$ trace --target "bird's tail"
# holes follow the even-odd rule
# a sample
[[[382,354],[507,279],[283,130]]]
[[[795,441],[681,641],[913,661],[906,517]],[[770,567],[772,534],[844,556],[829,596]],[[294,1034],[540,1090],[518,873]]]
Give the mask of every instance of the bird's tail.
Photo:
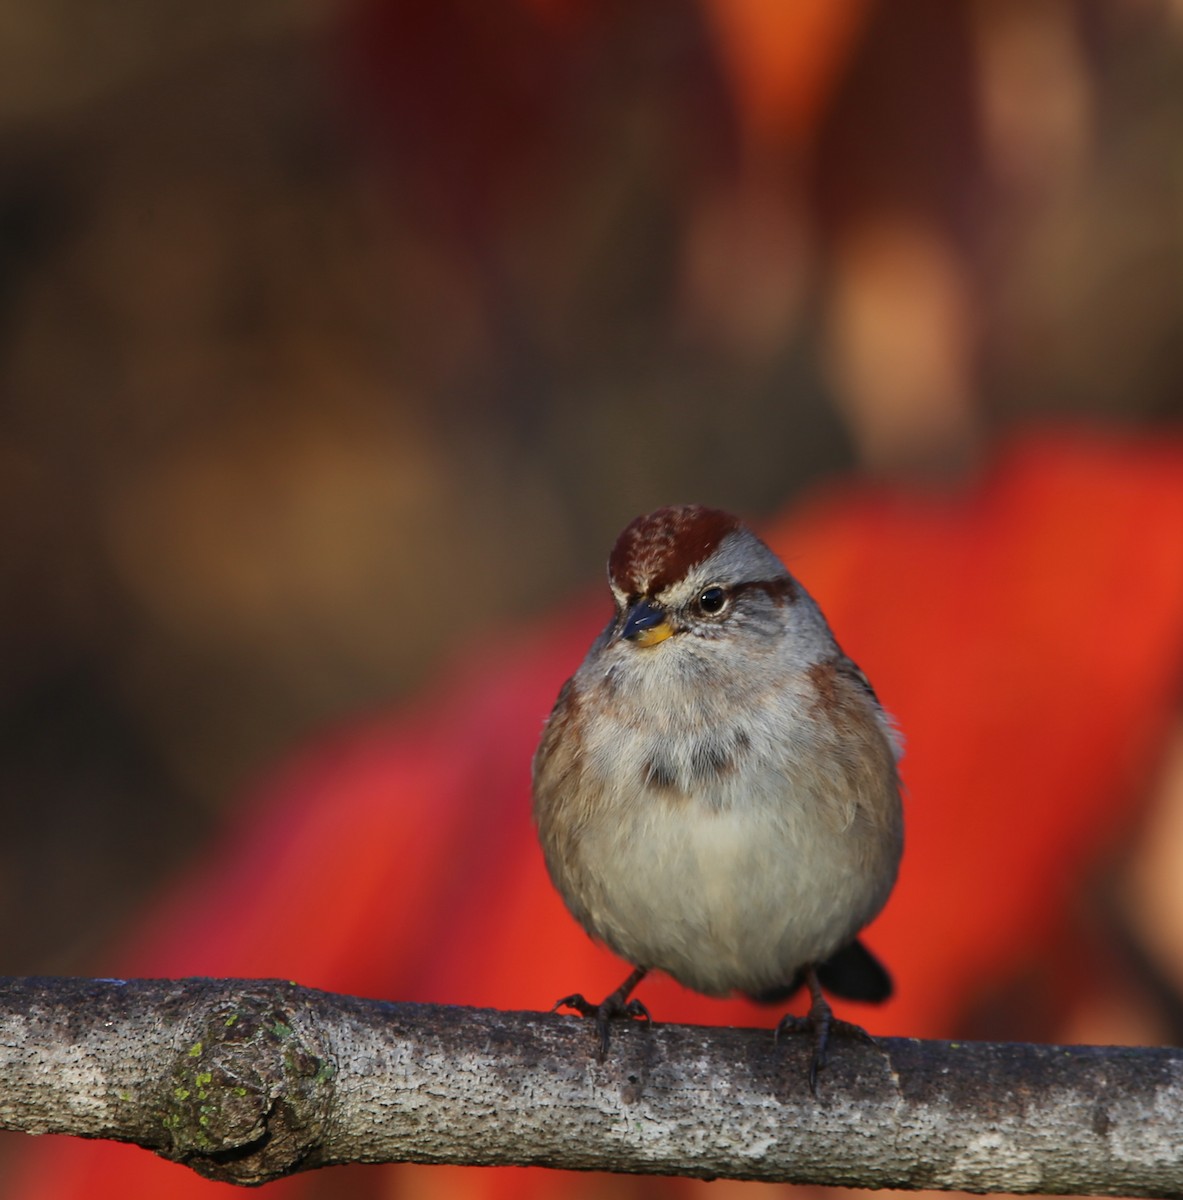
[[[886,969],[872,953],[859,941],[855,940],[816,967],[819,982],[825,990],[840,998],[871,1003],[881,1003],[890,997],[893,991],[892,979]],[[788,983],[751,996],[752,1000],[764,1004],[782,1004],[793,996],[804,983],[804,969],[800,969]]]

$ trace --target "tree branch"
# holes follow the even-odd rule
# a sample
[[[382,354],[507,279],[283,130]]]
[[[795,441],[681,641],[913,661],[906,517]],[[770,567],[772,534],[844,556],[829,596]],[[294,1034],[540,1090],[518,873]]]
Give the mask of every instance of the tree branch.
[[[371,1001],[324,993],[277,981],[0,979],[0,1128],[131,1141],[217,1180],[252,1185],[312,1167],[351,1162],[509,1164],[853,1186],[1167,1197],[1183,1193],[1183,1050],[880,1040],[878,1048],[843,1039],[833,1045],[816,1100],[808,1089],[809,1039],[773,1041],[768,1030],[626,1025],[616,1030],[606,1063],[595,1060],[593,1029],[576,1017]]]

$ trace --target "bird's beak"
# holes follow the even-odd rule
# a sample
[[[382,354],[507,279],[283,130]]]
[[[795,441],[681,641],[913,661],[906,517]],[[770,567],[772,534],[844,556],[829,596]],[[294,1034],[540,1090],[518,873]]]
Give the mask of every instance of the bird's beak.
[[[646,599],[641,599],[626,614],[620,636],[642,647],[654,646],[672,636],[673,630],[663,610]]]

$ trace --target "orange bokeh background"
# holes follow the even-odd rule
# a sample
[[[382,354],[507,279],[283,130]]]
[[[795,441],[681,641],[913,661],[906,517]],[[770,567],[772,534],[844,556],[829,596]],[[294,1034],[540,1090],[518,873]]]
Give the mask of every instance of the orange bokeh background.
[[[1143,409],[1121,429],[1028,401],[1052,380],[1103,405],[1133,381],[1172,393],[1177,312],[1139,282],[1101,315],[1071,307],[1089,289],[1108,291],[1064,247],[1072,229],[1100,262],[1119,253],[1089,236],[1086,136],[1108,85],[1090,35],[1117,60],[1141,62],[1116,14],[1098,33],[1073,5],[917,7],[906,21],[872,0],[709,0],[655,17],[596,0],[529,0],[490,17],[477,6],[368,0],[317,16],[314,58],[339,106],[335,136],[367,165],[360,206],[398,245],[329,255],[329,279],[278,274],[275,294],[310,306],[330,283],[331,313],[296,330],[265,403],[241,381],[267,375],[259,344],[246,337],[223,415],[176,418],[177,442],[101,514],[104,568],[126,592],[111,627],[137,633],[94,656],[135,662],[111,687],[158,737],[152,748],[214,813],[189,853],[170,835],[175,874],[144,887],[64,967],[106,975],[284,977],[316,988],[399,1000],[538,1009],[571,990],[606,994],[628,969],[581,933],[548,883],[530,823],[529,760],[554,697],[608,614],[588,543],[608,545],[580,510],[623,524],[643,501],[740,504],[823,607],[844,647],[865,670],[905,736],[907,842],[900,884],[866,939],[895,975],[897,994],[880,1009],[835,1005],[876,1034],[927,1037],[1170,1037],[1176,1031],[1138,996],[1124,1025],[1097,1016],[1126,995],[1127,953],[1147,918],[1125,891],[1178,721],[1183,643],[1183,435]],[[0,1158],[3,1194],[29,1200],[233,1194],[133,1148],[47,1137]],[[321,1171],[268,1187],[275,1197],[571,1195],[695,1191],[701,1183],[402,1166]],[[622,360],[601,393],[590,392],[561,330],[600,254],[601,207],[623,221],[630,186],[644,198],[643,234],[619,273],[660,276],[651,325],[598,276],[589,343],[610,337]],[[657,1021],[774,1025],[778,1012],[698,997],[657,976],[640,993]],[[214,243],[180,236],[163,302],[127,284],[124,304],[161,321],[199,287]],[[388,479],[399,482],[398,563],[377,600],[344,543],[383,562]],[[133,359],[154,413],[175,352],[165,324]],[[661,59],[676,82],[625,74],[627,47],[665,47],[666,19],[683,52]],[[1017,126],[1006,96],[1043,96],[1020,68],[1029,61],[1057,67],[1057,91]],[[280,494],[290,536],[235,540],[265,506],[251,485]],[[811,379],[848,424],[846,459],[798,393]],[[288,265],[283,192],[231,257],[274,239]],[[247,660],[277,627],[275,656],[254,675],[202,675],[205,659]],[[610,407],[617,382],[645,372],[673,383]],[[272,544],[320,548],[291,576],[270,560]],[[403,302],[395,332],[355,346],[382,308]],[[1129,308],[1136,310],[1120,353],[1090,356]],[[777,356],[802,339],[827,386]],[[581,137],[599,120],[619,139],[594,160]],[[972,62],[982,111],[950,84]],[[516,508],[497,509],[492,493],[524,480]],[[50,344],[32,377],[55,381],[58,351]],[[446,408],[471,374],[481,403]],[[665,238],[672,248],[657,268],[638,248]],[[772,428],[745,388],[789,416]],[[571,554],[563,580],[528,572]],[[166,187],[201,231],[181,180]],[[1156,966],[1183,982],[1183,949]],[[247,757],[257,782],[224,786]],[[399,657],[431,628],[431,655]],[[332,610],[323,623],[293,580]],[[222,457],[218,419],[238,431]],[[623,181],[604,165],[636,155]],[[659,359],[628,357],[664,339]]]

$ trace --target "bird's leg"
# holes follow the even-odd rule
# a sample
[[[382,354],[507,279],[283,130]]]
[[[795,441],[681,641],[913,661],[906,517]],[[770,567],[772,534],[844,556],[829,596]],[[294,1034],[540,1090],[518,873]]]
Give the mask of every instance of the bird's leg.
[[[602,1062],[606,1056],[610,1039],[610,1022],[615,1019],[641,1019],[647,1023],[651,1022],[651,1017],[644,1005],[637,999],[628,1000],[630,994],[647,974],[648,968],[637,967],[618,988],[597,1005],[589,1002],[579,993],[573,994],[556,1001],[551,1012],[563,1007],[573,1009],[583,1016],[595,1019],[600,1043],[598,1057]]]
[[[830,1034],[836,1033],[855,1038],[877,1047],[876,1040],[860,1026],[834,1017],[830,1006],[823,994],[814,965],[808,965],[804,971],[804,978],[811,993],[811,1005],[807,1016],[801,1017],[790,1014],[782,1018],[777,1027],[774,1035],[778,1040],[782,1033],[812,1032],[814,1049],[809,1078],[811,1092],[817,1097],[817,1075],[825,1064]]]

